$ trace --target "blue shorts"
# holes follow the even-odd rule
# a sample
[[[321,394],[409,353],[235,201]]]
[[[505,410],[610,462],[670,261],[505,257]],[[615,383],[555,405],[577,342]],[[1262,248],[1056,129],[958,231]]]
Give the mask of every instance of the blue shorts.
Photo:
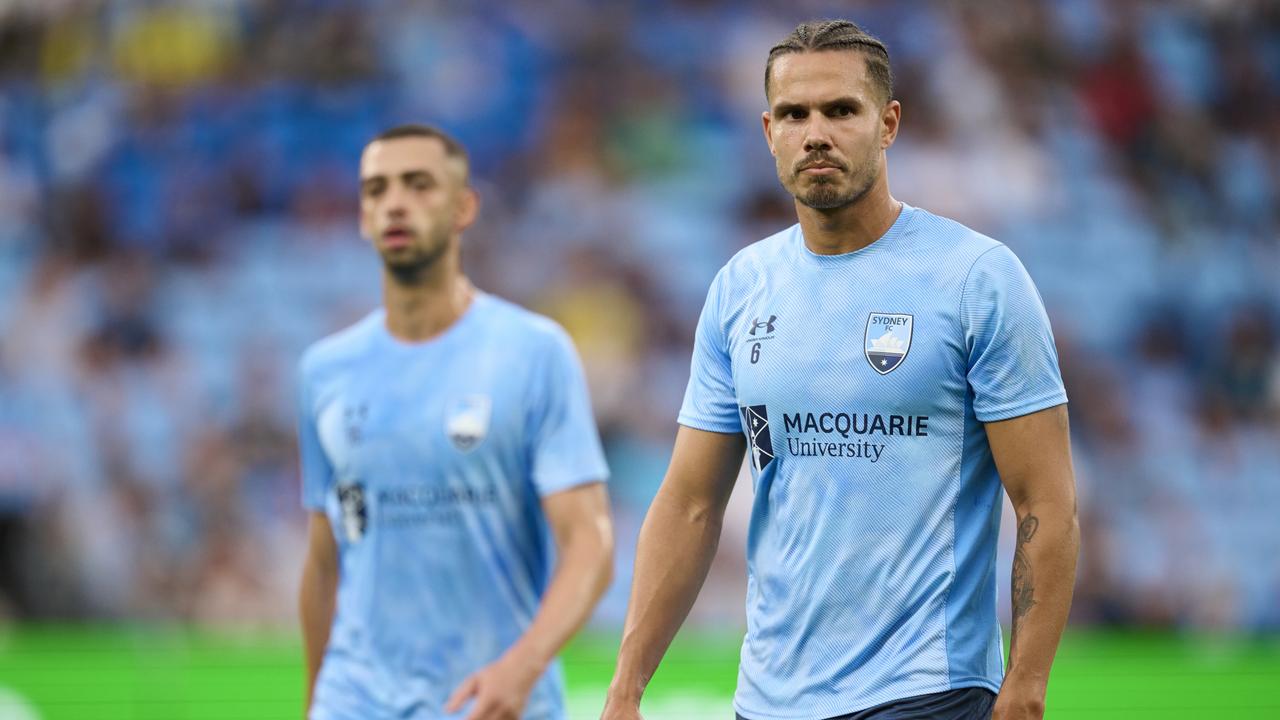
[[[989,720],[997,696],[986,688],[974,687],[952,690],[900,699],[849,714],[831,718],[826,720]],[[741,715],[737,715],[737,720],[749,720]]]

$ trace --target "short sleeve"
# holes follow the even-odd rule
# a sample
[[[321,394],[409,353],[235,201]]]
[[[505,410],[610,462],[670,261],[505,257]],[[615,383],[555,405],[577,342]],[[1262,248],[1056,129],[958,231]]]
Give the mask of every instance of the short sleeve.
[[[978,421],[991,422],[1024,415],[1067,402],[1050,324],[1040,296],[1026,270],[1010,249],[1001,245],[987,251],[975,261],[965,282],[960,305],[968,353],[968,382],[974,394],[973,409]]]
[[[678,418],[678,423],[692,428],[716,432],[731,433],[742,432],[729,352],[723,329],[720,309],[725,274],[722,270],[712,284],[696,329],[689,381]]]
[[[607,480],[609,473],[592,411],[587,384],[580,360],[569,336],[557,326],[542,354],[541,373],[535,380],[535,390],[529,414],[531,429],[532,480],[540,497],[586,483]]]
[[[300,369],[298,383],[298,440],[302,481],[302,506],[309,510],[320,511],[324,510],[326,497],[333,479],[333,470],[320,442],[316,422],[316,409],[306,372]]]

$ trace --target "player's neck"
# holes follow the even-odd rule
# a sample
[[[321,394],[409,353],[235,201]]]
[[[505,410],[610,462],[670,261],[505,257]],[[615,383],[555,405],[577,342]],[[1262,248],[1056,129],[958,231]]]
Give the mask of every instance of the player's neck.
[[[441,258],[443,265],[436,271],[407,283],[384,270],[383,299],[387,331],[395,338],[407,342],[422,342],[438,336],[455,323],[466,311],[474,296],[474,288],[459,268],[455,258]]]
[[[868,246],[884,235],[898,218],[902,208],[901,203],[892,197],[883,176],[867,193],[851,204],[831,210],[814,209],[797,202],[796,206],[805,244],[811,252],[821,255],[832,255],[853,252]]]

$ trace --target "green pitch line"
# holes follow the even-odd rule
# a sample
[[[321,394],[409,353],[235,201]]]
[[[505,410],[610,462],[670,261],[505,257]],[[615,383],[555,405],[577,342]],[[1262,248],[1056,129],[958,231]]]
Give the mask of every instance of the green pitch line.
[[[27,627],[0,631],[0,720],[27,720],[23,707],[42,720],[248,720],[301,717],[301,653],[296,636],[264,634],[218,634],[144,628]],[[1280,718],[1280,637],[1256,639],[1078,631],[1070,632],[1058,657],[1049,696],[1049,718],[1104,720],[1119,719]],[[736,678],[737,637],[687,634],[680,637],[652,682],[644,708],[651,720],[730,717],[729,704]],[[616,636],[592,633],[577,641],[564,655],[571,719],[595,720],[612,670]]]

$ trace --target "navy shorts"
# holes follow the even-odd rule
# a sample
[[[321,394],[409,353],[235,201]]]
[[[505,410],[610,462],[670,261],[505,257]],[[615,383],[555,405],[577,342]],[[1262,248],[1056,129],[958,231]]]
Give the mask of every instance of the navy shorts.
[[[986,688],[975,687],[959,689],[901,699],[845,715],[834,717],[827,720],[990,720],[996,695]],[[749,720],[739,714],[736,720]]]

